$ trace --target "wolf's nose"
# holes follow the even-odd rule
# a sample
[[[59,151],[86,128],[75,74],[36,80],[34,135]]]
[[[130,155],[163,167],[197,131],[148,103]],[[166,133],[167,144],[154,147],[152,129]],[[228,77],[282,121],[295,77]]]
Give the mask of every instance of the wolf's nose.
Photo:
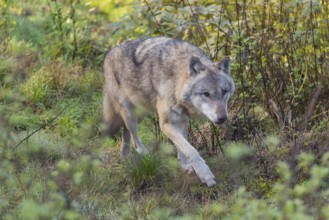
[[[227,116],[222,117],[218,118],[216,122],[214,123],[218,124],[222,124],[227,120]]]

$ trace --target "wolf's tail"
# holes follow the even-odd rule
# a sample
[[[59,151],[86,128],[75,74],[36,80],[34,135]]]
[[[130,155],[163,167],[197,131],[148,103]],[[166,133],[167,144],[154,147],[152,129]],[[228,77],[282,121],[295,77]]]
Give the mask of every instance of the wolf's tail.
[[[103,119],[104,121],[109,127],[106,133],[111,136],[114,136],[120,129],[124,124],[123,120],[121,116],[117,110],[115,104],[116,104],[112,96],[108,90],[117,91],[119,90],[119,86],[114,78],[113,73],[115,66],[115,62],[111,61],[111,57],[110,54],[107,54],[104,64],[104,72],[106,80],[105,79],[106,83],[104,88],[103,109]]]
[[[120,128],[124,126],[124,123],[122,118],[120,114],[117,112],[116,111],[114,104],[110,97],[105,93],[104,95],[103,102],[103,119],[104,123],[109,127],[106,130],[106,134],[110,136],[114,136],[120,129]]]

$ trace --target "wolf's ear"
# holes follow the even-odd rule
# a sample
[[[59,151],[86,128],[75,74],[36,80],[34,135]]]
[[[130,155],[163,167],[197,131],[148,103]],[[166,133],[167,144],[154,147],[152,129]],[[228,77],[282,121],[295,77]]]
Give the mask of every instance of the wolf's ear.
[[[230,62],[230,58],[227,56],[225,57],[219,62],[217,66],[220,71],[221,69],[224,73],[228,74],[231,74]]]
[[[189,67],[190,71],[190,75],[194,75],[198,74],[203,70],[205,70],[205,66],[203,65],[198,57],[191,57]]]

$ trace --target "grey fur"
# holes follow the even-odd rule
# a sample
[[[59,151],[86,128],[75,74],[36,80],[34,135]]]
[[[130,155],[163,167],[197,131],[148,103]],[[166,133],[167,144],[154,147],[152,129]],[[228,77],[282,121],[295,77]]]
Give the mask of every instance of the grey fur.
[[[161,129],[174,143],[177,147],[178,153],[182,168],[189,172],[195,171],[200,180],[210,186],[215,184],[214,177],[209,168],[193,146],[187,142],[186,138],[189,118],[207,118],[216,123],[223,123],[227,117],[227,103],[235,88],[233,80],[230,74],[230,61],[228,56],[218,63],[213,63],[204,53],[201,49],[187,42],[164,37],[159,37],[140,40],[127,41],[112,49],[105,58],[104,67],[105,80],[103,106],[104,121],[110,125],[111,135],[123,127],[123,138],[121,148],[122,157],[129,153],[129,143],[131,137],[138,152],[142,154],[148,153],[137,133],[137,119],[139,111],[152,112],[157,112]]]

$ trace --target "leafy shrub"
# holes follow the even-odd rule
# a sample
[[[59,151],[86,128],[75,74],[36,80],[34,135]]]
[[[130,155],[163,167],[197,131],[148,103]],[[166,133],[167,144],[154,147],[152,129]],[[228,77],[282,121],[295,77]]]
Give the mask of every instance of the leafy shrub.
[[[22,89],[24,94],[25,94],[30,102],[34,103],[47,104],[51,95],[52,90],[51,85],[51,80],[48,75],[48,73],[44,73],[43,72],[35,74],[24,84],[24,85]]]

